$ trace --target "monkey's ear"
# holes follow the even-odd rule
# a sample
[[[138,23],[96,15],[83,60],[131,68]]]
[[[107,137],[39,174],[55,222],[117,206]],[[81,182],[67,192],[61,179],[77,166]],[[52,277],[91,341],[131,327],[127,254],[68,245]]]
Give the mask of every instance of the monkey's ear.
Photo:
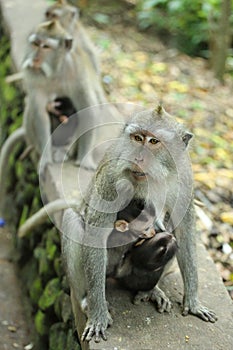
[[[129,226],[127,221],[123,220],[118,220],[114,223],[114,227],[117,231],[122,232],[128,231],[129,227],[127,226]]]
[[[193,134],[189,132],[187,132],[183,135],[182,139],[186,146],[187,147],[190,140],[193,136]]]
[[[65,47],[67,50],[67,51],[71,50],[73,42],[73,39],[71,38],[67,38],[69,39],[65,39],[64,44],[65,42]]]
[[[73,8],[71,12],[72,16],[72,18],[79,17],[79,9],[77,8]]]

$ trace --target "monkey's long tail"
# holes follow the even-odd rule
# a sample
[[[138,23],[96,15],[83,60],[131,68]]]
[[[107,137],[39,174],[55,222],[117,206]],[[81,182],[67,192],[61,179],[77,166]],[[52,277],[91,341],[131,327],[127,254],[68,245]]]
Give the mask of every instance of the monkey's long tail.
[[[7,178],[6,174],[6,170],[8,166],[9,160],[9,158],[16,144],[20,141],[24,141],[25,139],[25,129],[22,127],[20,127],[11,134],[6,140],[3,145],[1,149],[0,156],[0,192],[1,202],[3,201],[3,197],[5,192],[5,179]]]
[[[19,228],[18,232],[18,236],[22,238],[28,234],[34,228],[43,223],[47,220],[48,216],[53,214],[58,211],[70,208],[77,208],[78,206],[77,200],[70,200],[58,199],[54,201],[47,204],[33,215]]]

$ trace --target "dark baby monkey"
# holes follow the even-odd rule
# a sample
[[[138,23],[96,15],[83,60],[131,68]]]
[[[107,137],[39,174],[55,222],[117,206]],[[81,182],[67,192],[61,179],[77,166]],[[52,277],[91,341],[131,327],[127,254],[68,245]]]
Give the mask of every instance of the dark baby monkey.
[[[155,223],[155,208],[152,206],[145,208],[142,203],[131,202],[128,206],[117,214],[117,219],[114,225],[114,229],[108,239],[108,247],[119,244],[120,245],[128,243],[127,250],[117,267],[114,273],[114,277],[120,281],[120,283],[128,289],[135,291],[152,289],[158,282],[164,270],[165,266],[175,255],[177,248],[176,240],[174,236],[167,232],[159,232],[165,230],[163,223],[157,219]],[[155,232],[154,224],[156,224],[156,229],[158,233]]]
[[[137,242],[132,248],[125,256],[116,271],[116,279],[118,279],[123,286],[133,291],[147,291],[155,287],[159,280],[168,262],[174,257],[177,250],[177,245],[175,237],[171,234],[167,232],[160,232],[155,234],[152,238]]]
[[[55,99],[48,103],[46,108],[51,117],[53,117],[59,121],[61,123],[67,123],[70,116],[74,115],[77,111],[74,106],[70,98],[66,97],[56,97]]]
[[[124,209],[117,213],[117,219],[114,224],[114,229],[111,233],[108,239],[108,247],[111,248],[116,246],[120,246],[127,243],[132,244],[136,243],[140,237],[142,239],[147,239],[153,237],[155,234],[154,224],[155,218],[155,210],[153,206],[145,208],[142,203],[137,202],[133,201]]]

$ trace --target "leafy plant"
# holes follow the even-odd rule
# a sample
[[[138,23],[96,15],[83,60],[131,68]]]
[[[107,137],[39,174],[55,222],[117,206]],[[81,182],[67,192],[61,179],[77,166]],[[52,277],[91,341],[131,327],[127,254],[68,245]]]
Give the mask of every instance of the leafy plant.
[[[152,26],[155,30],[169,34],[176,42],[178,48],[191,55],[203,55],[203,49],[206,49],[208,45],[210,27],[215,24],[220,12],[220,0],[204,0],[206,1],[198,0],[193,1],[187,0],[139,0],[137,4],[137,16],[140,28],[145,29]]]

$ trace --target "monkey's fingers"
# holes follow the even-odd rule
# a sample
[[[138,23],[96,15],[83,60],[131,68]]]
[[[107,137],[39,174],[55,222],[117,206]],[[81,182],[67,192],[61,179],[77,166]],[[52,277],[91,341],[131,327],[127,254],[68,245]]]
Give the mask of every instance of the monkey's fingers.
[[[200,306],[193,308],[189,309],[189,307],[188,306],[184,307],[183,312],[182,314],[185,316],[189,313],[195,315],[200,318],[207,322],[211,322],[213,323],[217,321],[217,317],[215,313],[207,308],[200,305]]]
[[[94,334],[94,325],[90,326],[92,325],[87,325],[85,328],[81,338],[82,341],[90,341],[92,338]]]
[[[97,325],[95,331],[95,335],[94,340],[96,343],[100,342],[101,338],[106,341],[107,339],[105,332],[105,328],[100,326],[101,325]]]
[[[105,327],[99,323],[95,324],[86,326],[82,335],[81,340],[84,341],[89,341],[93,338],[95,339],[93,340],[97,343],[101,341],[101,338],[106,341],[107,339],[105,332],[106,328],[107,327]]]
[[[136,305],[140,304],[140,302],[145,302],[149,301],[150,297],[148,294],[148,292],[140,291],[139,291],[134,298],[133,303]]]
[[[69,121],[69,117],[65,115],[61,115],[60,114],[59,119],[60,122],[65,124],[66,123]]]
[[[151,295],[151,301],[157,303],[157,306],[158,312],[162,313],[165,312],[170,312],[171,310],[172,305],[169,299],[166,295],[161,289],[156,286],[152,292]]]

